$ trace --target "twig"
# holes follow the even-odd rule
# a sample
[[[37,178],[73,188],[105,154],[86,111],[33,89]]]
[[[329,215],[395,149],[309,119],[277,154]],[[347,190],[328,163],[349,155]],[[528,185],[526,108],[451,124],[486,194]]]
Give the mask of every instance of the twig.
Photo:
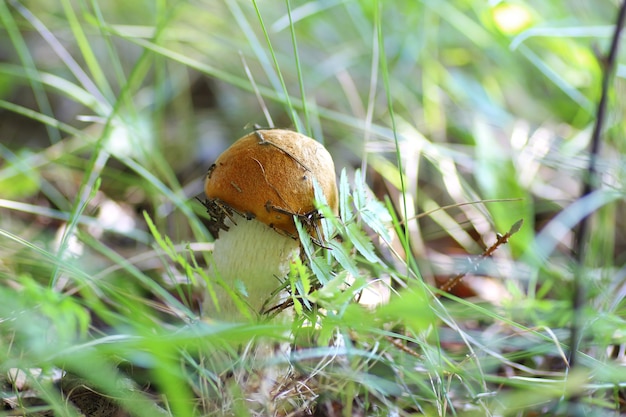
[[[473,266],[473,271],[475,271],[483,260],[491,255],[502,245],[507,243],[511,236],[519,231],[523,224],[523,219],[520,219],[512,226],[508,232],[503,235],[497,234],[497,241],[483,252],[477,259],[472,262]],[[441,291],[448,292],[453,288],[460,283],[463,278],[471,271],[465,271],[460,273],[443,284],[440,288]]]
[[[449,280],[440,287],[441,293],[437,296],[440,297],[443,292],[448,292],[453,288],[460,283],[463,278],[470,272],[475,271],[483,260],[488,257],[492,256],[499,247],[507,243],[510,238],[521,229],[523,222],[522,218],[511,226],[510,230],[503,235],[498,234],[496,242],[484,251],[477,259],[473,261],[473,266],[472,270],[467,270],[457,275]],[[403,344],[401,340],[390,336],[385,336],[385,338],[397,348],[416,357],[421,355]]]
[[[596,118],[591,140],[591,146],[586,180],[580,198],[587,198],[598,186],[598,179],[597,164],[607,103],[609,86],[615,71],[617,54],[619,49],[619,41],[626,17],[626,0],[624,0],[620,7],[608,56],[604,59],[600,59],[603,71],[601,94],[597,109]],[[575,235],[574,256],[578,263],[578,270],[574,277],[572,301],[573,316],[570,331],[569,365],[572,369],[577,363],[580,344],[581,323],[583,319],[582,314],[582,308],[585,302],[586,291],[585,286],[585,278],[583,274],[583,267],[586,256],[587,242],[590,214],[585,214],[578,225]],[[573,416],[582,415],[582,411],[579,406],[580,400],[578,395],[573,395],[570,400],[568,413]]]
[[[586,180],[582,191],[581,198],[589,196],[598,186],[597,162],[606,110],[609,86],[615,71],[617,54],[619,49],[619,41],[626,17],[626,1],[624,1],[620,8],[608,56],[604,59],[600,59],[604,71],[602,82],[601,94],[597,109],[596,119],[591,139],[591,146]],[[572,368],[577,363],[577,352],[579,347],[581,314],[582,307],[585,301],[584,278],[582,274],[582,267],[585,258],[590,214],[586,214],[581,220],[576,231],[575,251],[574,255],[581,267],[575,275],[572,304],[574,315],[571,326],[570,341],[569,363]]]

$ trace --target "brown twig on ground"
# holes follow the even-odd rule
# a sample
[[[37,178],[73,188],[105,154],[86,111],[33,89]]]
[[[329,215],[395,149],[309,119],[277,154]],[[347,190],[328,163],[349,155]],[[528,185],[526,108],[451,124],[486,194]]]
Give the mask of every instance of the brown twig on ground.
[[[440,287],[440,290],[444,292],[448,292],[453,288],[460,283],[463,278],[469,273],[477,270],[481,262],[486,258],[492,256],[499,247],[507,243],[510,238],[521,229],[523,223],[523,219],[520,219],[503,235],[498,234],[496,242],[486,249],[477,259],[472,262],[472,270],[467,270],[455,276],[449,280]],[[400,350],[413,356],[419,357],[421,355],[402,343],[400,339],[389,336],[385,336],[387,341]],[[440,297],[443,293],[439,293],[436,297]]]
[[[512,226],[508,232],[503,235],[497,234],[497,241],[483,252],[477,259],[473,260],[472,265],[473,266],[472,270],[468,270],[460,273],[443,284],[440,288],[441,291],[448,292],[461,282],[461,281],[469,272],[476,271],[480,264],[484,259],[493,255],[500,246],[507,243],[511,236],[519,231],[523,224],[523,219],[521,219]]]

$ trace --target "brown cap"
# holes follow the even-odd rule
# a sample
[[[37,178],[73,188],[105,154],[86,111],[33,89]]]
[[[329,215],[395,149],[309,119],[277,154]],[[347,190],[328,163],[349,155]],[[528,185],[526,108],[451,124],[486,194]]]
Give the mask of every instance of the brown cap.
[[[222,210],[231,209],[249,218],[253,218],[293,236],[297,234],[292,215],[306,216],[315,213],[313,178],[316,180],[324,194],[330,208],[336,213],[338,201],[336,180],[333,160],[328,152],[319,142],[296,132],[278,129],[258,130],[241,138],[219,156],[215,163],[209,170],[205,184],[208,209],[210,203],[223,205]]]

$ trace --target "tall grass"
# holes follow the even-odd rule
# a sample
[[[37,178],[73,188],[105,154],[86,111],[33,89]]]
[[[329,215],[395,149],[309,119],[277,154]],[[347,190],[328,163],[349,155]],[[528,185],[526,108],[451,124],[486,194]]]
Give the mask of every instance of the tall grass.
[[[618,61],[598,165],[602,184],[585,202],[578,199],[589,155],[587,151],[603,70],[599,62],[613,32],[615,7],[610,4],[531,2],[425,1],[197,2],[10,1],[0,3],[0,118],[2,137],[0,144],[0,367],[6,413],[74,415],[125,411],[137,416],[256,415],[566,415],[573,397],[588,416],[624,414],[624,230],[623,107],[623,59]],[[221,151],[255,124],[291,127],[324,142],[336,160],[340,193],[339,217],[325,211],[324,228],[334,238],[316,247],[301,228],[305,257],[284,281],[295,313],[293,323],[272,319],[224,323],[198,313],[213,248],[200,202],[205,171]],[[574,277],[581,270],[588,289],[579,315],[582,326],[577,367],[567,366]],[[575,225],[586,215],[593,216],[586,260],[580,265],[572,252]],[[522,218],[525,225],[490,257],[480,260],[479,255]],[[466,276],[451,292],[441,291],[442,282],[461,273]]]

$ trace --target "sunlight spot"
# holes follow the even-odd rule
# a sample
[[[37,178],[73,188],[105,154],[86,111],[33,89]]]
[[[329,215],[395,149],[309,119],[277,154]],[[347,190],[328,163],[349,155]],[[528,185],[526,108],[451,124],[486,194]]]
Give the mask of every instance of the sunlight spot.
[[[512,35],[517,34],[526,29],[534,22],[528,9],[518,4],[504,4],[502,3],[492,9],[494,22],[500,31],[506,34]]]

